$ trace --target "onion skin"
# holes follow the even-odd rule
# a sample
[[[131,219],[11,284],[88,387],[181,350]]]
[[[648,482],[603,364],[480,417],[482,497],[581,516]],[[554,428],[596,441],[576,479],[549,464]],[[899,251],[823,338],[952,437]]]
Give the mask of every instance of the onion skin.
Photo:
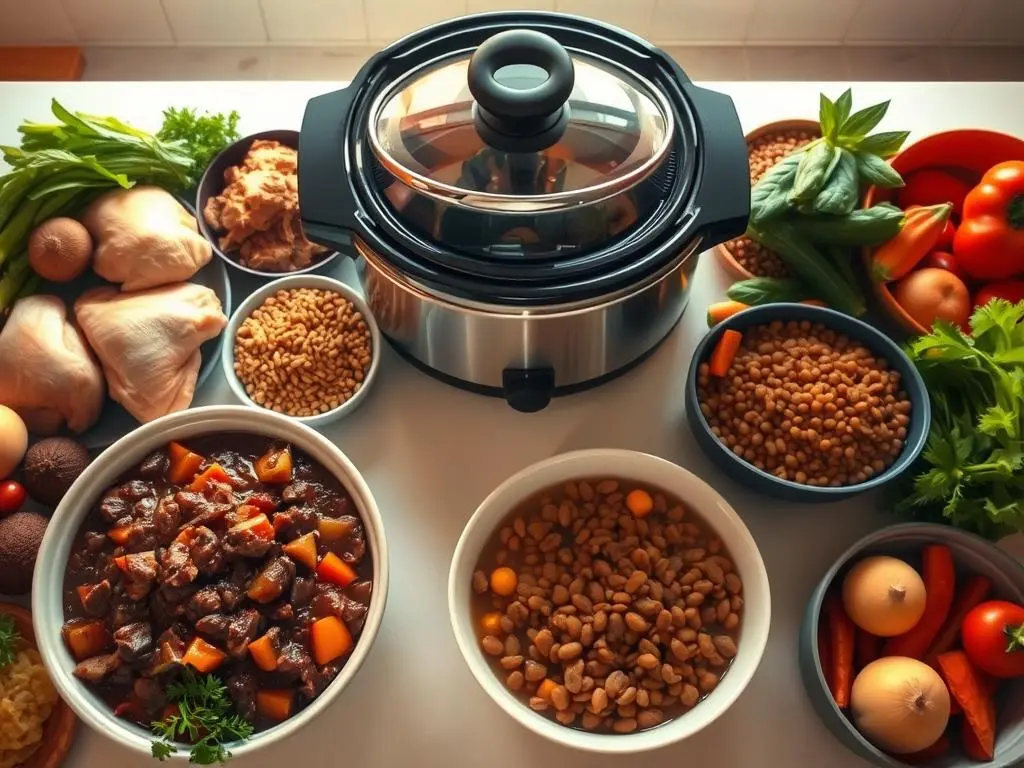
[[[853,683],[851,694],[851,716],[858,730],[875,746],[891,754],[908,754],[925,749],[935,743],[945,731],[949,722],[950,699],[948,690],[937,672],[922,662],[906,657],[886,657],[873,662],[863,669]]]
[[[847,614],[860,629],[879,637],[892,637],[902,635],[918,623],[926,608],[926,588],[923,580],[916,570],[902,560],[887,556],[873,556],[859,561],[849,571],[843,581],[843,604]]]

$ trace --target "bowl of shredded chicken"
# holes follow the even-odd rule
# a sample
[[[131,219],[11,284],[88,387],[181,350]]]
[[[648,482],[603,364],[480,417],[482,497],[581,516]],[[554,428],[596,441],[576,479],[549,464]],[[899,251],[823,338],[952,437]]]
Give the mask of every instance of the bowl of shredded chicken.
[[[75,727],[74,715],[58,696],[35,646],[30,614],[19,606],[0,604],[0,768],[19,766],[26,768],[54,768],[62,762],[73,738]]]
[[[275,130],[252,135],[239,140],[222,151],[208,167],[200,183],[197,195],[200,230],[213,246],[215,252],[232,266],[255,275],[274,276],[307,272],[319,269],[335,257],[337,253],[307,239],[301,224],[297,184],[298,132],[291,130]]]

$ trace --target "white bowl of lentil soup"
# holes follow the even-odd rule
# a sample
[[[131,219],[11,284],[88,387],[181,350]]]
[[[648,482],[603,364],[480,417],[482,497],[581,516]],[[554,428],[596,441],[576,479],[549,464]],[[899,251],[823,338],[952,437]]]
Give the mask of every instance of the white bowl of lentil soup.
[[[245,405],[277,412],[317,428],[351,413],[364,401],[376,377],[380,359],[381,333],[366,302],[357,290],[333,278],[304,274],[282,278],[258,288],[237,309],[229,320],[221,353],[222,367],[231,390]]]
[[[456,547],[449,577],[449,613],[457,643],[477,682],[505,712],[530,730],[555,742],[584,751],[625,754],[659,748],[692,736],[724,713],[748,685],[763,656],[771,619],[767,572],[753,537],[737,513],[709,485],[687,470],[661,458],[628,450],[592,449],[557,455],[520,471],[493,491],[470,518]]]

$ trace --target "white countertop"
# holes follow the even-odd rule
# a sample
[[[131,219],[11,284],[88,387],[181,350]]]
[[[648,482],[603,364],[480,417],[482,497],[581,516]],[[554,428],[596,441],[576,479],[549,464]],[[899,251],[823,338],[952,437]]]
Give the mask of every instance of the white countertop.
[[[858,537],[888,522],[869,494],[833,506],[805,507],[766,500],[728,481],[700,452],[683,421],[683,378],[694,347],[705,330],[704,308],[722,297],[729,281],[713,258],[705,254],[698,269],[688,310],[671,336],[650,360],[625,376],[595,390],[554,401],[544,412],[528,415],[514,412],[503,402],[448,387],[411,368],[386,347],[379,379],[367,403],[354,415],[323,430],[363,471],[384,516],[391,552],[391,586],[383,627],[365,665],[338,703],[296,737],[234,764],[251,768],[287,765],[360,767],[485,768],[621,768],[622,758],[574,753],[531,734],[502,713],[473,680],[458,651],[449,627],[446,594],[449,560],[464,523],[484,496],[507,476],[541,458],[583,447],[621,447],[654,453],[681,464],[708,480],[742,515],[761,548],[770,579],[773,604],[772,630],[763,662],[748,689],[726,715],[687,742],[639,757],[645,768],[677,768],[685,763],[725,768],[814,766],[848,768],[867,765],[844,749],[819,722],[804,694],[797,667],[797,634],[804,603],[823,571]],[[242,134],[276,128],[299,128],[306,99],[335,87],[328,83],[160,83],[0,84],[0,144],[17,143],[16,125],[24,118],[47,123],[52,96],[72,110],[112,115],[149,130],[159,127],[162,107],[189,105],[218,111],[239,110]],[[1024,83],[982,84],[853,83],[855,107],[893,99],[882,129],[912,129],[912,140],[943,129],[977,127],[1019,133],[1024,123]],[[815,118],[820,90],[836,98],[846,83],[714,83],[735,99],[744,130],[787,117]],[[82,727],[66,768],[148,762]],[[233,402],[219,370],[196,398],[196,405]],[[350,263],[343,261],[334,270],[344,281],[355,282]],[[235,279],[236,303],[245,286]]]

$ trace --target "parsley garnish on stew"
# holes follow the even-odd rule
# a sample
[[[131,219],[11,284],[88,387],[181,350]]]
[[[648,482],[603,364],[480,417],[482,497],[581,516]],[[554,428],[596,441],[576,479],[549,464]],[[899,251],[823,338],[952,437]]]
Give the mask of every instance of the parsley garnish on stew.
[[[20,638],[16,623],[13,617],[7,614],[2,614],[0,617],[0,668],[4,668],[13,663],[16,657],[16,646]]]
[[[169,685],[167,694],[175,710],[162,720],[153,722],[150,727],[160,740],[152,743],[152,756],[162,761],[178,751],[171,742],[186,741],[193,743],[188,762],[199,765],[209,765],[226,762],[231,755],[223,744],[246,739],[253,734],[253,725],[236,714],[232,714],[232,705],[226,688],[218,678],[209,674],[200,677],[187,668],[180,679]]]

